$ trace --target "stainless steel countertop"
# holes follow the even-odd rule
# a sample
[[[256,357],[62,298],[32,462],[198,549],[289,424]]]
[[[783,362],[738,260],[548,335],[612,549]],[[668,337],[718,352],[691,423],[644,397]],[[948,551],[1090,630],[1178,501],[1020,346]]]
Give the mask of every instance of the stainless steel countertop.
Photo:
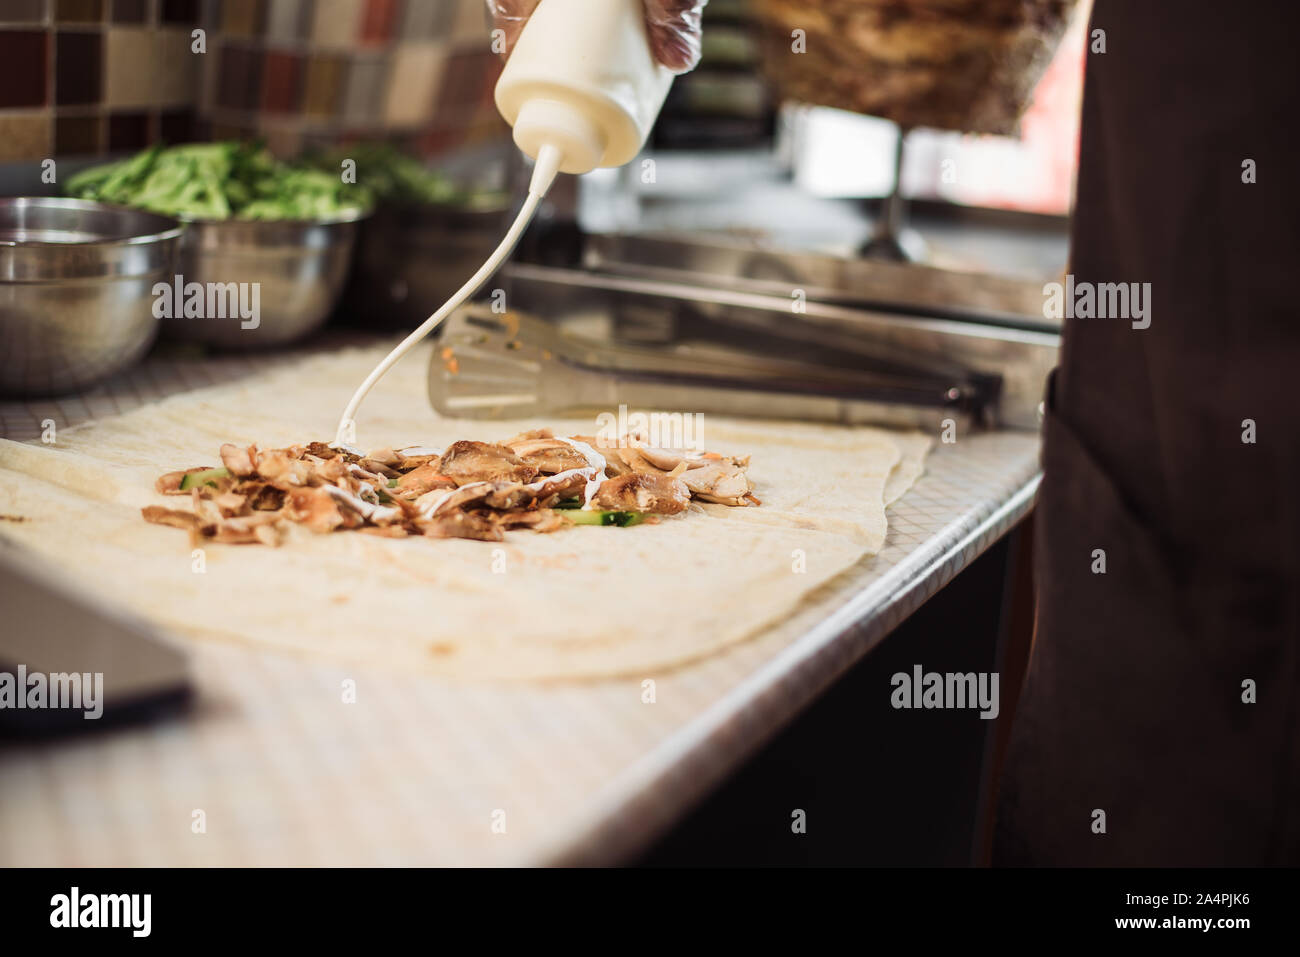
[[[198,703],[192,714],[169,722],[42,745],[12,744],[0,749],[0,863],[11,865],[307,865],[611,863],[626,859],[661,833],[696,800],[1029,511],[1038,481],[1038,436],[1024,433],[972,435],[935,449],[926,476],[891,510],[886,548],[814,594],[795,614],[762,634],[693,665],[655,675],[656,703],[643,704],[641,679],[539,684],[455,683],[378,668],[350,668],[241,645],[193,644]],[[9,438],[35,438],[48,417],[61,426],[120,412],[170,393],[232,379],[293,355],[188,360],[163,353],[86,396],[39,403],[0,403],[0,426]],[[357,681],[357,703],[339,703],[343,679]],[[192,832],[193,813],[205,813],[206,833]]]

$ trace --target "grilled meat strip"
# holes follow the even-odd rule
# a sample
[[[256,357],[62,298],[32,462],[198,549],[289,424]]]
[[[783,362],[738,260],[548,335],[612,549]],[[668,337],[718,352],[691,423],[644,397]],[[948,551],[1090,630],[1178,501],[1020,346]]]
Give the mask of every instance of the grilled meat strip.
[[[649,473],[630,473],[603,481],[593,498],[596,508],[619,511],[632,511],[659,514],[677,514],[686,510],[690,501],[690,490],[680,479],[669,475],[660,475]]]
[[[458,485],[481,481],[502,481],[524,483],[532,481],[538,474],[538,469],[526,463],[506,446],[473,441],[459,441],[452,444],[443,454],[439,462],[439,472],[449,477]]]

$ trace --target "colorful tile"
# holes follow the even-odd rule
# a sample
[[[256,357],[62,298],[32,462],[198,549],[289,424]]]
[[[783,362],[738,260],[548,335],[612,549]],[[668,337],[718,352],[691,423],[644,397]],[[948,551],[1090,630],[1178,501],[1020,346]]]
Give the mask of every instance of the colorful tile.
[[[191,106],[197,101],[200,73],[205,61],[206,54],[196,54],[192,52],[192,37],[187,29],[159,29],[153,33],[154,52],[152,60],[155,92],[151,103],[160,106]]]
[[[492,87],[499,72],[499,63],[497,58],[485,50],[452,54],[447,57],[443,78],[439,88],[435,115],[439,123],[470,120],[490,102]]]
[[[0,30],[0,63],[4,64],[5,79],[0,84],[0,108],[44,106],[47,102],[47,55],[48,45],[47,34],[43,31]]]
[[[320,118],[337,115],[344,108],[344,94],[347,84],[348,59],[342,56],[327,54],[316,54],[311,57],[307,67],[302,111],[307,115]]]
[[[148,21],[149,7],[147,0],[111,0],[110,17],[111,22],[125,25],[138,24],[143,25]]]
[[[0,22],[17,24],[34,23],[44,23],[45,17],[45,0],[5,0],[3,8],[0,12]]]
[[[454,42],[468,46],[480,45],[487,50],[490,44],[490,32],[492,27],[485,3],[454,3],[454,17],[450,25],[450,39]]]
[[[419,0],[408,0],[404,8],[399,30],[399,36],[406,41],[433,39],[449,35],[456,13],[455,4],[434,2],[419,2]]]
[[[236,46],[226,45],[221,49],[216,90],[217,104],[223,108],[237,110],[254,110],[259,102],[262,62],[261,54]]]
[[[0,115],[0,162],[38,160],[51,156],[50,116],[46,113],[31,115]]]
[[[108,117],[108,151],[128,150],[138,150],[148,145],[150,138],[150,116],[147,112],[114,113]]]
[[[386,44],[393,35],[393,30],[398,18],[398,0],[367,0],[361,26],[361,42],[365,44],[379,45]]]
[[[401,44],[392,55],[392,70],[389,80],[383,115],[385,122],[397,126],[427,123],[431,118],[445,57],[441,45],[429,43]]]
[[[97,116],[56,117],[54,131],[55,151],[58,156],[70,156],[98,154],[101,150],[101,119]]]
[[[223,0],[222,7],[221,30],[226,36],[249,37],[256,37],[260,35],[264,16],[264,3],[260,0]]]
[[[55,100],[58,105],[86,105],[99,103],[103,92],[103,36],[101,32],[79,32],[59,31],[55,37]]]
[[[352,59],[344,89],[342,114],[348,123],[366,127],[372,127],[382,122],[383,107],[386,95],[390,58],[381,56],[360,56]]]
[[[154,103],[160,92],[156,83],[155,44],[155,31],[138,27],[113,27],[105,32],[105,80],[104,101],[107,106],[114,108],[147,106]]]
[[[159,0],[158,15],[159,22],[165,24],[192,24],[198,22],[199,6],[198,0]]]
[[[302,57],[297,54],[273,51],[266,53],[263,59],[261,108],[265,111],[279,113],[296,112],[300,100],[302,84]]]
[[[162,112],[159,117],[158,128],[158,137],[161,142],[171,145],[186,143],[198,139],[195,114],[193,110],[176,110]]]
[[[282,42],[300,40],[308,35],[311,23],[311,5],[309,0],[275,0],[267,6],[264,33],[268,40]]]
[[[359,35],[361,20],[364,7],[364,0],[315,0],[310,40],[317,46],[332,48],[350,47]]]
[[[54,20],[58,23],[74,23],[85,24],[102,22],[104,15],[104,0],[54,0]]]

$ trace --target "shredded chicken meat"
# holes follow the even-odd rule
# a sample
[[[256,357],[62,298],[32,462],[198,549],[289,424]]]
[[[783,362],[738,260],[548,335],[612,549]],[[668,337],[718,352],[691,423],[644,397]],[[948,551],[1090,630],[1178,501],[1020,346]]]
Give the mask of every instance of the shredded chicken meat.
[[[703,452],[646,447],[635,434],[613,441],[581,436],[562,438],[542,428],[497,443],[458,441],[444,450],[415,447],[379,450],[366,454],[318,443],[270,450],[226,444],[220,448],[221,466],[191,468],[162,475],[154,485],[163,496],[188,496],[190,509],[149,506],[141,510],[146,521],[187,530],[192,543],[280,544],[293,524],[317,533],[351,530],[394,539],[411,536],[501,541],[506,530],[556,531],[577,524],[629,524],[684,513],[693,499],[735,506],[759,505],[746,472],[750,460]],[[579,521],[593,513],[610,521]]]

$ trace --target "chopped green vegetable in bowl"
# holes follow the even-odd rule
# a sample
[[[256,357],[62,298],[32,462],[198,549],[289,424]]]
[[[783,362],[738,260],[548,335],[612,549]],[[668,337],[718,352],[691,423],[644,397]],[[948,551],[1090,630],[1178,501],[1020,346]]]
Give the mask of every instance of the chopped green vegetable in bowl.
[[[70,196],[149,210],[187,220],[322,220],[365,211],[373,202],[366,188],[344,183],[341,178],[316,168],[280,162],[258,144],[231,141],[183,145],[169,148],[155,146],[125,160],[88,168],[70,179],[65,189]]]
[[[464,187],[444,172],[427,167],[419,160],[386,143],[357,143],[311,157],[308,162],[322,171],[333,174],[342,169],[345,162],[350,160],[356,164],[356,182],[377,200],[397,205],[414,204],[456,207],[470,209],[491,209],[506,204],[509,195],[500,190]]]

